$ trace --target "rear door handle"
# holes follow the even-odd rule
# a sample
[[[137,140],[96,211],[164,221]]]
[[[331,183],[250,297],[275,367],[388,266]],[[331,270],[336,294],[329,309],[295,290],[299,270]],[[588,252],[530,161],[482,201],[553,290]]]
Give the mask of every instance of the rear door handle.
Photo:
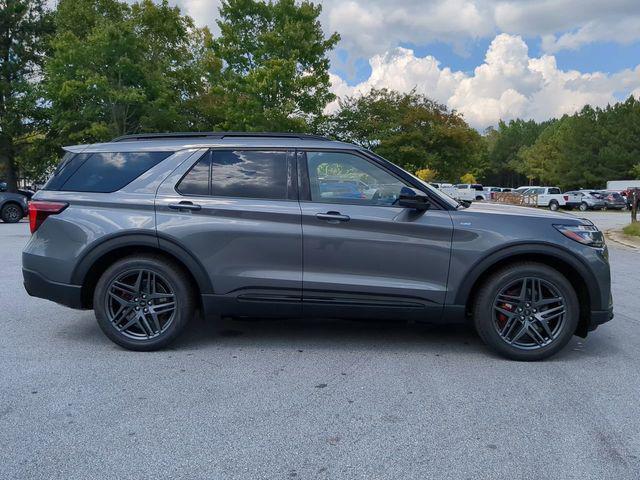
[[[336,223],[349,221],[350,217],[347,215],[343,215],[338,212],[334,211],[330,211],[326,213],[316,213],[316,219],[328,221],[330,223]]]
[[[173,210],[184,211],[198,211],[202,209],[201,205],[193,204],[192,202],[188,201],[183,201],[176,204],[169,204],[168,207]]]

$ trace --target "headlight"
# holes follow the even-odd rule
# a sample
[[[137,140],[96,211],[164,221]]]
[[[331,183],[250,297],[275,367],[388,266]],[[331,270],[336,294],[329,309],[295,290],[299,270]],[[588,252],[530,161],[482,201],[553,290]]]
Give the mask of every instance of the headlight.
[[[580,243],[594,247],[600,248],[605,245],[604,236],[602,232],[594,225],[553,225],[557,230],[564,235],[569,238]]]

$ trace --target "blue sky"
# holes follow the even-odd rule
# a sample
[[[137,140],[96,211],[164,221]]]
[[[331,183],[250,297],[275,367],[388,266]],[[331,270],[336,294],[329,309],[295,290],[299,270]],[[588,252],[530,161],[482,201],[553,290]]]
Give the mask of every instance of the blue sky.
[[[602,41],[584,46],[576,50],[562,51],[555,54],[558,67],[563,70],[577,70],[583,72],[614,72],[629,68],[633,68],[640,64],[640,41],[634,42],[628,45],[623,45],[613,42]],[[418,45],[410,43],[399,43],[399,46],[415,50],[416,55],[421,57],[431,55],[438,59],[446,66],[469,73],[473,72],[474,68],[483,63],[485,54],[492,39],[477,39],[469,44],[465,52],[456,52],[453,46],[447,43],[436,41],[423,45]],[[371,74],[371,68],[366,57],[353,58],[353,69],[347,69],[334,66],[333,71],[348,80],[350,84],[356,84],[366,80]],[[540,39],[532,38],[523,38],[533,56],[539,56],[543,54]],[[336,53],[342,62],[349,62],[349,51],[341,48]]]
[[[404,91],[414,89],[460,112],[470,124],[479,129],[496,124],[500,119],[527,118],[542,120],[579,110],[586,103],[602,106],[633,95],[640,96],[640,0],[394,0],[323,0],[320,20],[325,33],[337,31],[343,39],[331,56],[332,89],[339,96],[363,94],[371,88],[390,88]],[[173,0],[199,24],[214,27],[220,0]],[[337,101],[328,108],[337,109]]]

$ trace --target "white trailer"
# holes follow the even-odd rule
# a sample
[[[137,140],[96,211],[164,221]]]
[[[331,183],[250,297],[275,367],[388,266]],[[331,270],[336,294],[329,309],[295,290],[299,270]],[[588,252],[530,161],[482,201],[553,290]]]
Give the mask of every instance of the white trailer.
[[[607,181],[607,190],[612,190],[621,191],[625,190],[630,187],[640,188],[640,180],[616,180],[612,181]]]

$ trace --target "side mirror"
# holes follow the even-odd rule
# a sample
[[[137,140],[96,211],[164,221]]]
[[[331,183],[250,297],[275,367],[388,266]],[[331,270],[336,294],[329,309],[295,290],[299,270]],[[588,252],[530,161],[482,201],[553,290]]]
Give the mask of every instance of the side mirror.
[[[430,208],[431,204],[428,196],[423,194],[413,193],[412,194],[406,193],[402,193],[399,198],[399,206],[416,210],[421,212],[426,211]]]

